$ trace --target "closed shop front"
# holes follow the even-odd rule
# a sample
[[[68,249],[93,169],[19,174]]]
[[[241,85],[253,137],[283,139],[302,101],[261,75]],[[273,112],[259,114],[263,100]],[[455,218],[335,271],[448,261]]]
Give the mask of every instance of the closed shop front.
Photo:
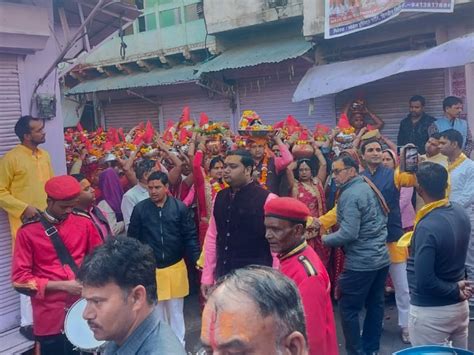
[[[342,92],[336,95],[336,105],[338,113],[340,113],[345,104],[351,99],[363,97],[366,101],[370,110],[381,118],[385,123],[382,133],[388,137],[396,143],[400,121],[408,115],[408,100],[414,95],[422,95],[426,100],[425,110],[430,116],[439,117],[443,115],[442,102],[446,95],[446,69],[437,69],[433,70],[423,70],[410,72],[396,75],[350,89]]]
[[[238,79],[240,106],[241,111],[249,109],[257,112],[266,124],[270,124],[285,119],[288,115],[292,115],[301,123],[313,130],[317,123],[325,124],[331,127],[335,126],[335,95],[329,95],[315,99],[313,112],[310,112],[310,102],[306,101],[295,103],[292,102],[292,97],[296,87],[311,64],[300,59],[296,61],[289,61],[275,65],[264,65],[255,67],[252,72],[243,74],[251,76]]]
[[[180,117],[184,106],[189,106],[192,118],[198,123],[201,112],[205,112],[208,116],[210,120],[221,122],[231,122],[232,114],[230,99],[219,94],[211,93],[206,89],[201,87],[194,83],[189,84],[175,85],[160,94],[160,102],[162,105],[162,112],[165,122],[169,120],[177,121]]]
[[[122,127],[126,131],[134,127],[140,122],[145,122],[149,119],[155,127],[159,127],[159,123],[158,119],[159,115],[159,106],[140,98],[130,98],[118,99],[120,98],[112,99],[109,100],[102,103],[105,120],[106,128],[114,127],[117,128]],[[149,99],[154,101],[154,98]]]
[[[16,55],[4,54],[0,54],[0,158],[18,143],[18,139],[14,133],[14,126],[21,114],[20,97],[20,88],[18,66],[18,58]],[[20,315],[19,306],[19,294],[11,287],[11,263],[12,249],[10,229],[6,213],[0,209],[0,333],[19,326]]]
[[[140,122],[150,120],[156,128],[160,127],[159,121],[162,119],[165,125],[168,120],[178,121],[185,106],[190,106],[191,116],[196,122],[199,122],[200,113],[205,112],[211,120],[223,122],[230,122],[232,115],[232,111],[230,105],[230,99],[220,95],[216,94],[209,95],[208,91],[194,83],[185,84],[157,87],[152,90],[147,90],[146,100],[134,97],[121,97],[117,94],[109,99],[102,101],[106,127],[122,127],[127,130],[135,126]]]

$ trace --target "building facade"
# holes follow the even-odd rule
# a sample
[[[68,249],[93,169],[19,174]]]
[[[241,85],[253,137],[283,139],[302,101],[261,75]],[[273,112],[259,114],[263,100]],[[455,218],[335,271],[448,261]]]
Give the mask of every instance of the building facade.
[[[79,11],[87,18],[97,2],[91,1],[82,2],[83,9],[77,2],[65,2],[67,7],[55,7],[52,0],[18,1],[0,1],[0,158],[19,142],[14,132],[14,126],[20,116],[29,114],[36,116],[50,112],[45,124],[46,142],[42,147],[50,153],[55,174],[60,175],[66,172],[63,131],[64,127],[59,80],[59,72],[55,64],[62,54],[72,58],[85,49],[85,39],[72,42],[74,35],[81,26]],[[28,342],[17,332],[20,321],[19,294],[11,287],[11,263],[12,247],[10,229],[5,211],[0,211],[0,354],[20,353],[33,346],[33,342]],[[98,27],[94,26],[84,26],[89,32],[87,46],[94,46],[116,30],[111,28]],[[123,15],[136,17],[140,13],[127,5],[115,4],[107,9],[108,14],[102,13],[103,19],[112,22],[111,17],[117,11],[127,10]],[[107,4],[111,1],[103,0],[102,4]],[[55,108],[53,102],[58,103]]]

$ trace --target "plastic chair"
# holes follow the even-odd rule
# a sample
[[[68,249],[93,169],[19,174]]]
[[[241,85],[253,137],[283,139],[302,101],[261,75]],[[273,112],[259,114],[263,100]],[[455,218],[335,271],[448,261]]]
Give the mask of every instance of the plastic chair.
[[[430,345],[426,346],[419,346],[406,349],[393,353],[393,355],[474,355],[474,353],[470,351],[464,349],[454,348],[443,346],[439,346]]]

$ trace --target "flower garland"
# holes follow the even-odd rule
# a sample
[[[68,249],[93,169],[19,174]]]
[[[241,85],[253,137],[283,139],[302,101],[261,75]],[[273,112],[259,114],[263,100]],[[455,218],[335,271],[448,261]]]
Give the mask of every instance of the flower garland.
[[[213,196],[214,196],[220,191],[229,186],[224,182],[220,183],[217,179],[213,181],[211,179],[210,183],[212,190]]]
[[[268,188],[266,184],[268,175],[268,158],[267,154],[265,154],[262,163],[262,165],[260,173],[259,182],[261,186],[265,189],[269,189]]]

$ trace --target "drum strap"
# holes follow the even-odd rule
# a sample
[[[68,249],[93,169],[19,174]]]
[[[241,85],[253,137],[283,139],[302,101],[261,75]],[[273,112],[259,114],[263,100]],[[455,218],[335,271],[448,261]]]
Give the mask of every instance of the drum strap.
[[[40,221],[45,230],[45,234],[49,237],[56,251],[58,257],[62,265],[68,265],[76,276],[79,270],[77,265],[71,255],[69,251],[64,244],[58,232],[57,228],[46,219],[44,215],[40,214]]]

